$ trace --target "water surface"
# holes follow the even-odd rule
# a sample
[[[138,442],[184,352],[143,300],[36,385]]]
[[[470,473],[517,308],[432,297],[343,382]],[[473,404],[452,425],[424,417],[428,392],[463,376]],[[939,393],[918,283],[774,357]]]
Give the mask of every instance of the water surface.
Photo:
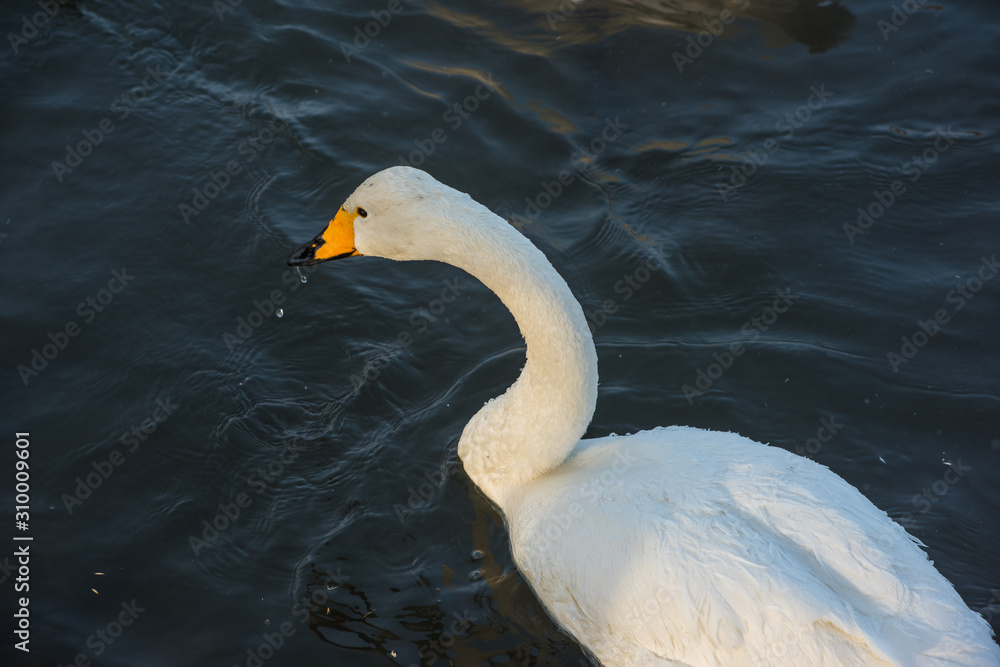
[[[305,2],[131,3],[95,0],[68,3],[27,38],[37,4],[16,1],[2,12],[7,44],[0,59],[4,145],[0,231],[6,489],[12,483],[16,432],[31,432],[31,654],[9,664],[68,665],[80,654],[100,665],[332,664],[337,665],[581,665],[585,653],[548,618],[512,563],[501,518],[466,477],[454,450],[463,425],[483,402],[505,391],[523,364],[523,343],[508,312],[481,284],[453,267],[365,258],[321,265],[304,282],[283,263],[291,250],[320,231],[346,196],[369,174],[395,163],[418,165],[507,218],[541,248],[567,280],[594,325],[602,379],[590,437],[676,424],[731,431],[816,459],[851,483],[915,535],[968,604],[1000,627],[1000,534],[996,523],[1000,456],[996,257],[997,235],[997,8],[990,2],[932,5],[894,17],[892,3],[639,2]],[[9,575],[2,600],[14,605]],[[785,294],[786,312],[768,311]]]

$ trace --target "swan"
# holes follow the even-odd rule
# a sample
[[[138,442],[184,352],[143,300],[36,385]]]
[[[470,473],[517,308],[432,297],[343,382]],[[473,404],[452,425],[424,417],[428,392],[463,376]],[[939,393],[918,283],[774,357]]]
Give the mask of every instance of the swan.
[[[415,168],[398,166],[373,174],[350,195],[323,232],[288,256],[288,265],[301,266],[359,255],[401,260],[435,260],[462,268],[496,293],[513,315],[526,342],[526,363],[515,384],[472,416],[462,433],[457,450],[470,478],[504,514],[515,564],[554,620],[605,667],[886,665],[909,666],[1000,665],[1000,650],[985,619],[968,608],[910,535],[848,483],[815,461],[732,434],[674,425],[623,436],[581,439],[594,413],[598,390],[597,353],[581,307],[545,255],[504,220],[479,203]]]

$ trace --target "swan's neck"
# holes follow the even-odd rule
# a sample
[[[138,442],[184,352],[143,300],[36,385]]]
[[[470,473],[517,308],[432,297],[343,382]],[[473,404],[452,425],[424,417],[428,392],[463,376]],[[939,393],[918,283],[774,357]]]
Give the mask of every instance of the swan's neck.
[[[596,349],[582,310],[566,283],[540,251],[504,221],[484,209],[480,221],[448,260],[475,276],[496,293],[514,317],[526,342],[526,363],[517,381],[501,396],[487,403],[465,427],[457,450],[471,479],[503,509],[506,491],[549,472],[564,461],[587,428],[596,405],[598,379]]]

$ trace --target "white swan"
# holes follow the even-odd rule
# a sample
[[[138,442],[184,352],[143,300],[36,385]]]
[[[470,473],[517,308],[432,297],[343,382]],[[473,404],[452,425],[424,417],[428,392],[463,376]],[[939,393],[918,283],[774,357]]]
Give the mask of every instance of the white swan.
[[[965,605],[950,583],[937,572],[911,536],[842,479],[815,462],[734,434],[683,427],[658,428],[628,436],[580,440],[595,410],[598,380],[596,351],[582,309],[563,280],[540,251],[502,219],[472,199],[411,167],[392,167],[369,177],[346,201],[324,232],[288,257],[293,267],[360,254],[402,260],[438,260],[464,269],[493,290],[513,313],[527,344],[527,363],[509,391],[484,406],[464,428],[458,450],[469,476],[502,511],[508,523],[514,560],[553,618],[605,666],[665,666],[1000,665],[1000,651],[985,620]]]

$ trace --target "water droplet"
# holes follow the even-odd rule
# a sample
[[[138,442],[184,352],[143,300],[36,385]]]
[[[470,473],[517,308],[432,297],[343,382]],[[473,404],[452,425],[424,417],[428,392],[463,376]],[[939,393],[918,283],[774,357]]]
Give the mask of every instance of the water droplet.
[[[485,573],[481,568],[470,573],[469,577],[471,581],[476,581],[482,578]]]
[[[283,313],[283,309],[279,308],[278,308],[275,313],[278,318],[279,318],[283,317],[284,311]]]
[[[471,554],[471,560],[475,561],[483,560],[484,554],[481,550],[473,550]]]
[[[295,267],[297,273],[300,279],[301,283],[306,283],[308,279],[306,275],[303,274],[300,267]]]

